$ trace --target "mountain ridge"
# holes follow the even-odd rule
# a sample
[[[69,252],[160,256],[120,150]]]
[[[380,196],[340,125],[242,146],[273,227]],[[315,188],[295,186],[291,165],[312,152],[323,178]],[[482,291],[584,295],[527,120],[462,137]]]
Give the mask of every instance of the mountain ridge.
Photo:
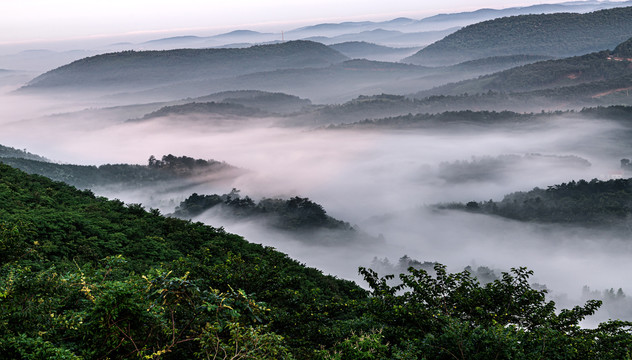
[[[344,55],[322,44],[309,41],[291,41],[285,43],[269,45],[258,45],[247,48],[158,50],[144,51],[128,51],[98,55],[78,60],[40,75],[28,83],[23,89],[30,89],[80,86],[84,87],[91,86],[133,87],[153,86],[157,84],[177,82],[203,77],[210,78],[217,78],[240,75],[258,71],[296,67],[327,66],[347,59]]]
[[[597,11],[585,14],[571,13],[563,13],[515,16],[499,18],[470,25],[428,46],[402,61],[423,65],[450,64],[489,56],[518,54],[543,55],[558,57],[576,56],[605,49],[612,49],[618,44],[628,39],[632,33],[632,6]]]

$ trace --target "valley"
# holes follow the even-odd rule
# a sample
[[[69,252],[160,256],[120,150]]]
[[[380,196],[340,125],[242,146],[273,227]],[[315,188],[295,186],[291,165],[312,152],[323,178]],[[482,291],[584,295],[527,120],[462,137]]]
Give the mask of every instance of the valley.
[[[315,23],[279,32],[240,28],[226,32],[131,36],[126,41],[99,45],[95,37],[79,48],[70,41],[56,50],[15,50],[16,45],[0,45],[0,352],[11,358],[229,358],[232,352],[251,359],[444,358],[528,358],[614,359],[632,355],[631,261],[632,117],[632,2],[581,1],[456,12],[425,17]]]

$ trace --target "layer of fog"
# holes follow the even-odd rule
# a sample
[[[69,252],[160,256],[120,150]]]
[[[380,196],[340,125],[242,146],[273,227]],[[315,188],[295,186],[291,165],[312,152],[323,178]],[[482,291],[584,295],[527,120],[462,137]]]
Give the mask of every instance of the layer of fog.
[[[533,281],[545,284],[557,294],[566,293],[573,299],[581,298],[581,287],[586,284],[592,289],[619,288],[632,292],[632,283],[623,275],[631,271],[629,234],[616,234],[553,226],[541,226],[464,213],[429,211],[423,206],[440,202],[500,200],[504,194],[581,179],[606,178],[618,172],[619,159],[630,155],[630,146],[618,140],[619,126],[611,122],[559,119],[528,129],[502,130],[492,128],[466,131],[335,131],[272,127],[272,119],[231,124],[228,118],[220,128],[208,122],[162,119],[146,122],[124,123],[121,114],[104,119],[91,112],[64,114],[59,104],[42,102],[21,104],[13,98],[12,106],[3,109],[0,144],[22,148],[55,160],[78,164],[130,163],[145,164],[149,156],[170,154],[220,160],[251,171],[235,180],[201,183],[192,188],[152,189],[144,190],[95,189],[98,194],[159,209],[170,214],[178,204],[193,192],[201,194],[226,193],[233,187],[254,198],[301,196],[321,204],[331,216],[355,224],[373,236],[383,235],[384,243],[325,246],[309,244],[290,234],[271,231],[255,223],[231,223],[206,214],[197,219],[245,236],[249,241],[275,247],[306,264],[343,278],[358,280],[357,266],[369,266],[375,256],[396,260],[405,254],[416,259],[444,263],[453,271],[460,271],[465,265],[483,265],[504,270],[525,265],[536,272]],[[491,181],[449,183],[436,175],[440,164],[510,154],[522,156],[533,153],[564,156],[573,155],[588,160],[592,166],[561,168],[549,163],[521,162],[513,171]],[[31,117],[26,114],[51,111],[59,113],[49,117]]]

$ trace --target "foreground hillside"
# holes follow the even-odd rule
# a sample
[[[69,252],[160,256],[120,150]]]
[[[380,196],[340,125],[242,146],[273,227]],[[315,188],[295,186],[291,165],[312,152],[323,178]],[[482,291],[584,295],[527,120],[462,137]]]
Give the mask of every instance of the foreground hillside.
[[[32,176],[0,164],[0,236],[2,301],[0,305],[0,351],[4,358],[136,358],[140,355],[169,358],[207,358],[221,336],[231,340],[224,344],[248,342],[255,348],[260,340],[271,349],[249,349],[252,358],[281,358],[286,352],[280,338],[271,331],[292,335],[285,342],[299,354],[302,347],[317,348],[317,344],[333,343],[336,337],[328,328],[335,322],[354,317],[353,303],[366,297],[364,290],[351,283],[322,275],[319,271],[305,267],[270,248],[248,243],[240,237],[205,225],[161,216],[154,210],[147,212],[139,205],[126,205],[119,201],[110,201],[39,176]],[[274,319],[274,330],[267,324]],[[265,357],[266,351],[276,354]],[[266,305],[255,303],[253,297]]]
[[[518,268],[483,286],[468,272],[448,274],[442,265],[435,265],[436,277],[420,269],[399,277],[403,284],[392,287],[371,270],[360,269],[372,291],[370,295],[355,284],[330,277],[305,267],[273,249],[249,243],[242,238],[205,225],[161,216],[156,210],[146,211],[139,205],[110,201],[36,175],[30,175],[0,164],[0,320],[0,353],[7,359],[43,359],[132,358],[162,359],[209,358],[274,359],[367,359],[372,358],[423,359],[478,358],[565,359],[620,359],[630,355],[632,345],[631,323],[615,321],[601,324],[597,329],[581,329],[577,323],[600,307],[600,301],[588,301],[585,306],[559,312],[544,298],[546,291],[533,289],[528,282],[531,272]]]

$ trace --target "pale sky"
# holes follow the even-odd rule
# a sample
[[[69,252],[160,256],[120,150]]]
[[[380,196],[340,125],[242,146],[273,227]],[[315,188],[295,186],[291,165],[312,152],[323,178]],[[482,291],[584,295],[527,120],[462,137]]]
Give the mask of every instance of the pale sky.
[[[300,26],[325,22],[384,20],[402,16],[418,19],[436,14],[475,10],[481,8],[503,8],[544,3],[553,3],[561,1],[505,0],[434,0],[430,1],[410,0],[271,0],[264,1],[258,0],[96,0],[0,0],[0,45],[106,37],[135,35],[139,37],[154,38],[165,34],[206,36],[238,29],[246,29],[275,32],[286,31]]]

